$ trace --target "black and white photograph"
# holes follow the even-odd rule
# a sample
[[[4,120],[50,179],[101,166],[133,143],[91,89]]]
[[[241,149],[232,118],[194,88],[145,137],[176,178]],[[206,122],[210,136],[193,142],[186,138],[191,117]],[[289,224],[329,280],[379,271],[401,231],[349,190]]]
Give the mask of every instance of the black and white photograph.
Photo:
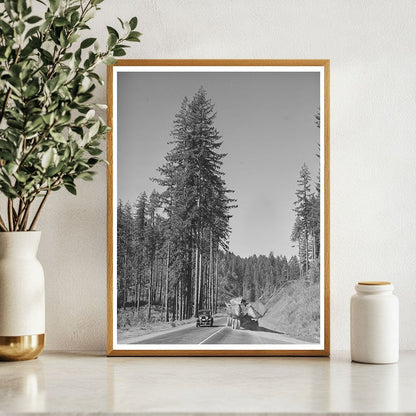
[[[113,175],[112,179],[113,273],[112,310],[113,348],[139,352],[143,350],[324,351],[325,281],[325,254],[324,243],[325,193],[324,74],[324,66],[213,66],[183,67],[125,66],[113,66]]]

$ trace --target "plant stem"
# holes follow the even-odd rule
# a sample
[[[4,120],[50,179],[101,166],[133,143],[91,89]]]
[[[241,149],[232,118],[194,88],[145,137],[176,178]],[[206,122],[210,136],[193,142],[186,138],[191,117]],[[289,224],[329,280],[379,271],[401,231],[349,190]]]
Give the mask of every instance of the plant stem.
[[[33,199],[27,203],[25,208],[25,212],[21,223],[20,229],[23,231],[25,231],[27,225],[30,208],[31,205],[33,201]]]
[[[19,201],[19,205],[17,218],[15,222],[15,230],[17,231],[21,231],[22,218],[23,218],[25,211],[26,204],[22,199]]]
[[[14,216],[14,227],[15,231],[18,231],[19,229],[19,222],[21,215],[23,204],[21,199],[20,198],[18,208],[17,215]]]
[[[12,208],[13,217],[14,225],[13,227],[15,231],[15,223],[18,216],[13,204],[13,200],[12,203],[13,210]]]
[[[6,232],[8,231],[6,226],[0,214],[0,227],[1,231],[5,231]]]
[[[9,231],[14,231],[13,222],[13,203],[12,199],[9,198],[8,201],[8,217],[9,227]]]
[[[52,190],[61,183],[63,174],[60,174],[58,178],[46,189],[45,188],[46,192],[41,202],[29,228],[29,231],[33,230],[42,209],[51,190]],[[35,197],[34,197],[25,204],[24,211],[24,215],[22,220],[20,223],[20,230],[25,230],[27,225],[30,207]],[[35,196],[39,194],[42,191],[38,191]]]
[[[32,231],[38,219],[40,213],[43,207],[50,192],[50,190],[49,188],[42,200],[35,215],[29,228],[29,231]]]

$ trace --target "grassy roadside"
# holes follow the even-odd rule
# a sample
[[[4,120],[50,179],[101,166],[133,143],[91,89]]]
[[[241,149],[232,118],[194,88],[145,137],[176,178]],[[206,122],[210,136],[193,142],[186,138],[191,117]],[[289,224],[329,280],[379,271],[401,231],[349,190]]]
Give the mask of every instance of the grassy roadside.
[[[134,307],[122,308],[118,309],[117,316],[117,332],[119,340],[124,340],[129,338],[162,331],[187,324],[195,322],[195,318],[191,318],[186,320],[180,321],[166,322],[165,319],[162,307],[155,305],[153,305],[150,319],[148,319],[148,310],[146,306],[142,307],[137,312]]]
[[[320,328],[320,286],[318,282],[307,286],[303,280],[299,280],[291,283],[284,287],[274,296],[269,301],[266,305],[268,311],[260,321],[260,325],[279,332],[310,342],[319,342]]]

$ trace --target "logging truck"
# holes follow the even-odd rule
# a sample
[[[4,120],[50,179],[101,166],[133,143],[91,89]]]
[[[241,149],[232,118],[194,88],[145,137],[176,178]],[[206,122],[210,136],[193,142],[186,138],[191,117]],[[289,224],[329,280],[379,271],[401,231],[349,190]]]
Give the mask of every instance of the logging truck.
[[[241,328],[253,330],[257,330],[259,325],[257,320],[264,315],[264,306],[258,307],[261,305],[254,305],[248,302],[242,297],[237,297],[232,299],[228,302],[226,302],[227,318],[227,325],[233,329],[239,329]],[[261,311],[257,310],[260,309]]]

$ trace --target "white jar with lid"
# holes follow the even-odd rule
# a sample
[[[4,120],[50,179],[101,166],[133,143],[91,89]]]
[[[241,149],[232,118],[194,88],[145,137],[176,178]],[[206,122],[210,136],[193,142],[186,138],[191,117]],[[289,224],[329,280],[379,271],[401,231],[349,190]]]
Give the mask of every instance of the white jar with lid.
[[[389,282],[359,282],[355,287],[357,293],[351,297],[350,321],[351,327],[351,357],[352,361],[367,363],[382,364],[394,363],[398,361],[399,355],[399,312],[398,299],[393,293],[394,286]]]

